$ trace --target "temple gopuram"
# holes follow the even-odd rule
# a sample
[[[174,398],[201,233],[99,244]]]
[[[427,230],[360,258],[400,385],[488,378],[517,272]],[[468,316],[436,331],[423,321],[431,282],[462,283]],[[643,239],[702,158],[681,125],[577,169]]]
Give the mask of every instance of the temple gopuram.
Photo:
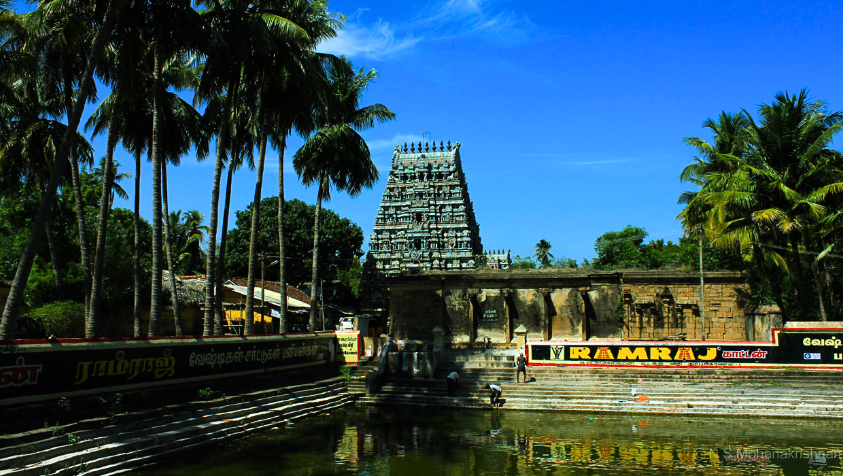
[[[460,143],[440,143],[437,149],[437,143],[413,144],[395,147],[387,183],[370,238],[362,285],[363,311],[381,316],[387,309],[386,279],[400,275],[404,269],[431,270],[468,270],[491,263],[500,269],[508,267],[512,260],[501,250],[494,254],[484,253],[472,203],[469,198],[467,182],[461,165]]]

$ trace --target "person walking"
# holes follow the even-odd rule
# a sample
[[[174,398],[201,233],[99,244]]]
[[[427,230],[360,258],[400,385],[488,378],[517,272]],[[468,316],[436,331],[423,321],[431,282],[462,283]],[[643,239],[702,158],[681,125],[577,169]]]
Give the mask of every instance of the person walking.
[[[527,383],[527,373],[526,375],[527,359],[522,351],[515,361],[516,371],[516,384],[520,383],[519,382],[520,375],[523,374],[524,378],[524,383]]]
[[[494,408],[499,408],[500,403],[499,400],[502,393],[502,389],[499,385],[493,384],[487,384],[486,389],[490,391],[490,405]]]
[[[459,374],[455,371],[453,371],[447,376],[446,381],[448,395],[452,397],[455,396],[455,389],[459,388]]]

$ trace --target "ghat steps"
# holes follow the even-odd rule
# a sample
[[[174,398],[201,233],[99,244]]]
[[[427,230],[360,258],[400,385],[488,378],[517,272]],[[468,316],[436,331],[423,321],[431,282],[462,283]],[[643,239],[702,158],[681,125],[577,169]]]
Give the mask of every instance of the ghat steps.
[[[503,387],[504,408],[519,410],[546,410],[619,413],[648,413],[734,416],[843,418],[843,402],[839,397],[839,390],[843,384],[843,372],[831,371],[760,369],[689,369],[581,367],[532,367],[528,369],[529,383],[516,385],[513,356],[488,351],[480,354],[461,353],[443,356],[433,379],[419,379],[407,377],[393,377],[386,379],[379,394],[359,397],[362,404],[478,408],[489,407],[487,384],[496,383]],[[452,370],[460,373],[460,386],[455,397],[447,397],[445,378]]]
[[[72,474],[101,475],[119,474],[189,451],[255,432],[286,424],[309,415],[324,412],[351,402],[342,378],[334,378],[316,382],[263,390],[207,402],[198,402],[120,416],[117,424],[109,424],[108,419],[86,420],[62,428],[64,434],[53,436],[50,429],[14,435],[3,435],[0,451],[0,475],[50,475]]]

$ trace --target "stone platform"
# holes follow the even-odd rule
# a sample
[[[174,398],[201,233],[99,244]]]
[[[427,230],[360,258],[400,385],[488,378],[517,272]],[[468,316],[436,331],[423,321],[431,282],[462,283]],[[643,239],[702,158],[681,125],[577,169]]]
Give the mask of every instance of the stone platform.
[[[486,384],[497,383],[503,387],[504,409],[517,410],[624,413],[675,414],[679,415],[808,418],[843,418],[843,404],[839,397],[843,379],[843,371],[743,369],[552,367],[528,368],[529,383],[516,385],[513,357],[486,352],[443,359],[433,379],[387,378],[378,394],[359,398],[357,403],[369,405],[411,405],[436,407],[490,408]],[[452,370],[460,373],[460,387],[455,397],[447,397],[445,378]]]

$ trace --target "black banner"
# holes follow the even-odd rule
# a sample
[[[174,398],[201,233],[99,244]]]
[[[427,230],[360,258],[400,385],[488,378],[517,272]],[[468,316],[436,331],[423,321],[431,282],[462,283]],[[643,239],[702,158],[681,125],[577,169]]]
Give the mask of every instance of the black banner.
[[[661,342],[646,343],[638,342],[606,342],[602,343],[534,342],[528,343],[530,363],[536,365],[574,365],[578,364],[599,365],[648,365],[671,366],[744,366],[787,365],[812,366],[834,368],[843,366],[843,332],[797,330],[793,331],[776,331],[772,343],[750,343]]]
[[[322,365],[337,358],[340,351],[333,333],[302,336],[259,336],[236,338],[202,338],[76,342],[66,340],[44,343],[16,345],[0,345],[0,406],[52,398],[127,390],[169,384],[209,380]]]

